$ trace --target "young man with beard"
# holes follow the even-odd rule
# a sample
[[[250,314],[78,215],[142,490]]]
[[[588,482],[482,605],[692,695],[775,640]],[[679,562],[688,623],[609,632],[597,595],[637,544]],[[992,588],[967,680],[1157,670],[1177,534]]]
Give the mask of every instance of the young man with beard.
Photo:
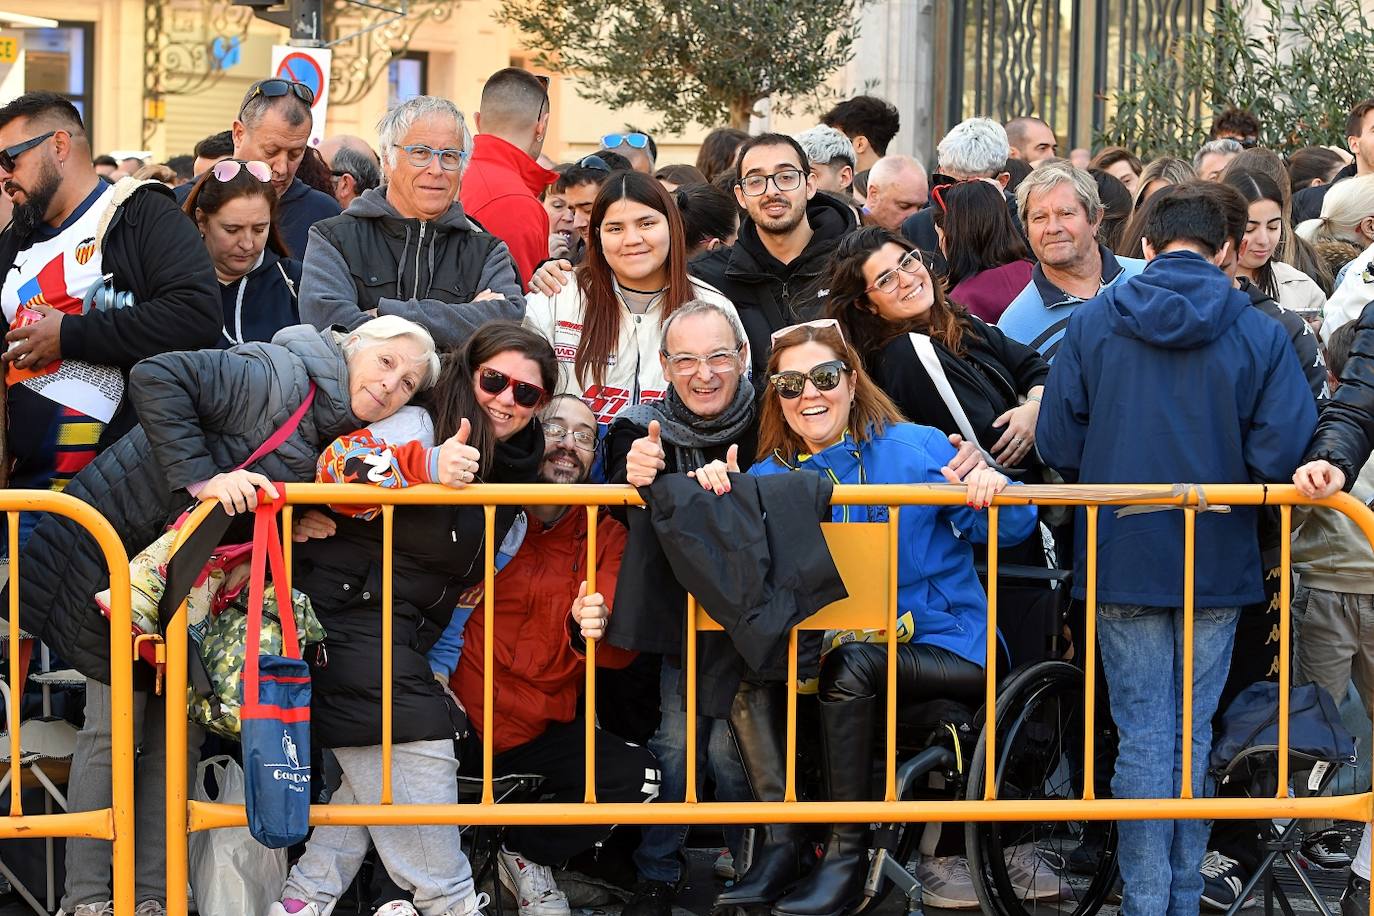
[[[605,596],[614,594],[626,538],[623,526],[603,510],[596,527],[596,591],[588,593],[586,578],[588,519],[583,506],[531,505],[524,511],[527,524],[522,543],[495,579],[494,734],[482,736],[484,615],[479,611],[468,618],[463,630],[464,647],[449,684],[467,712],[476,739],[463,749],[464,771],[481,772],[481,739],[492,741],[494,774],[534,773],[544,775],[540,797],[556,803],[583,799],[585,722],[578,707],[585,681],[585,639],[602,638],[611,609]],[[567,916],[570,904],[553,879],[552,867],[606,839],[611,827],[595,826],[513,827],[507,830],[499,857],[499,878],[517,899],[521,916]],[[594,458],[597,424],[593,412],[574,395],[556,396],[541,414],[546,449],[539,474],[542,483],[573,484],[586,482]],[[600,802],[648,802],[658,795],[659,770],[651,752],[598,729],[596,740],[596,795]],[[622,668],[636,654],[600,643],[597,653],[598,668]]]
[[[59,490],[106,446],[133,428],[138,419],[123,391],[128,372],[138,360],[165,352],[214,346],[221,321],[213,266],[193,224],[180,217],[170,190],[158,182],[107,184],[94,171],[88,137],[79,113],[65,97],[33,91],[0,107],[0,185],[13,204],[13,221],[0,235],[0,301],[9,330],[5,355],[11,486]],[[103,288],[119,296],[121,308],[101,295],[92,305],[82,301],[106,277]],[[21,518],[23,538],[39,516],[29,513]]]
[[[735,193],[738,204],[747,211],[734,245],[707,253],[691,262],[691,274],[715,287],[735,305],[749,341],[754,378],[763,379],[766,369],[772,332],[818,314],[827,293],[820,283],[830,256],[839,240],[855,227],[852,210],[831,196],[817,193],[810,161],[800,144],[790,136],[770,132],[751,139],[741,147]]]

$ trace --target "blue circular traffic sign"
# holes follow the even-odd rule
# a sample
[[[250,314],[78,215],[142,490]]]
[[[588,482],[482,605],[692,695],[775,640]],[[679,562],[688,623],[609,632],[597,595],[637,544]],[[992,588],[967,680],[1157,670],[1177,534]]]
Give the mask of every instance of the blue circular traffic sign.
[[[325,76],[319,64],[312,56],[299,52],[294,52],[286,55],[278,66],[276,76],[283,79],[299,82],[310,88],[315,97],[315,106],[321,101],[325,80]]]

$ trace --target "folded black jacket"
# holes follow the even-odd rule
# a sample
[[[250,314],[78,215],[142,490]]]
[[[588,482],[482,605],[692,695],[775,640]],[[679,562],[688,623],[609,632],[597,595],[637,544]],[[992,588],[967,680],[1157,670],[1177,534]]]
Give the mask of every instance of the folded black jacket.
[[[730,493],[720,497],[684,475],[661,475],[651,486],[639,489],[649,508],[631,513],[629,535],[607,638],[613,646],[680,657],[686,628],[685,599],[690,591],[725,629],[725,639],[714,633],[703,635],[698,660],[698,708],[701,714],[724,719],[742,679],[785,680],[787,637],[791,628],[823,607],[848,595],[818,524],[830,516],[831,482],[814,473],[801,472],[760,478],[732,473]],[[819,641],[810,639],[799,663],[802,678],[814,673],[818,665]]]

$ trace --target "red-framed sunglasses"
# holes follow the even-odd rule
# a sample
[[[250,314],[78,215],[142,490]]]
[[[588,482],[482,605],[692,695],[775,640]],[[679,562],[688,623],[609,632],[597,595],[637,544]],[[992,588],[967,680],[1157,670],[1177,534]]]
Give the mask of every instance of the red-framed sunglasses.
[[[479,386],[489,394],[498,395],[509,387],[512,391],[515,402],[520,406],[526,408],[533,408],[547,398],[547,392],[540,386],[515,379],[491,367],[483,366],[479,368],[478,379]]]

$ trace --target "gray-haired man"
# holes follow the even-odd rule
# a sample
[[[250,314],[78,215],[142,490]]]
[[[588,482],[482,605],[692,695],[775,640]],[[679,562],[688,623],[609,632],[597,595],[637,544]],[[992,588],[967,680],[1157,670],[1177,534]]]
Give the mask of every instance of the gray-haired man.
[[[460,345],[485,321],[497,318],[522,319],[525,304],[507,245],[468,219],[458,198],[462,174],[473,143],[461,112],[447,99],[420,95],[405,102],[383,115],[378,128],[384,182],[353,200],[347,212],[312,227],[301,281],[300,312],[302,320],[322,329],[339,324],[350,330],[375,315],[393,314],[413,320],[430,330],[440,348]]]

